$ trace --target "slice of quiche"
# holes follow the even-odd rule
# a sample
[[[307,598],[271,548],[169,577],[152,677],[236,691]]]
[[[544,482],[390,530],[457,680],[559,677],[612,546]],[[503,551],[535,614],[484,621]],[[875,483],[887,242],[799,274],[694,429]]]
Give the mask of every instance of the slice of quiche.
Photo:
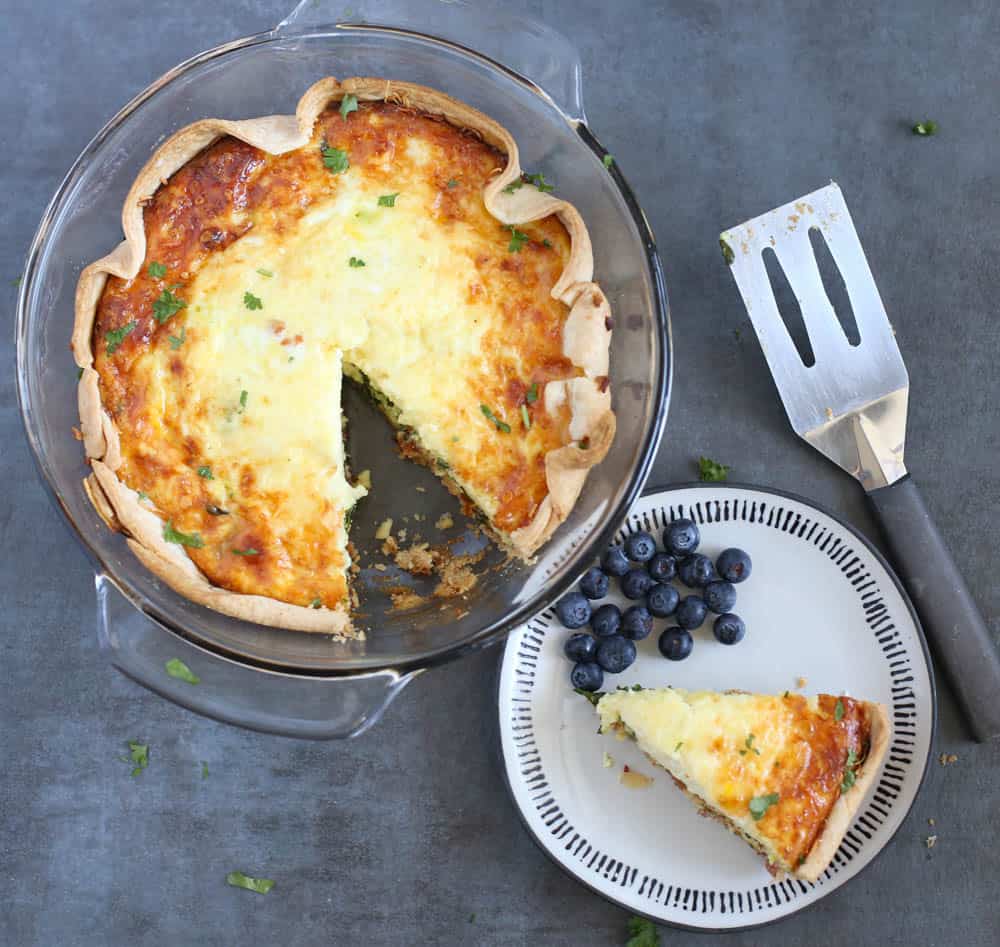
[[[601,717],[601,732],[634,739],[652,762],[666,770],[681,789],[703,808],[766,857],[771,873],[787,872],[803,880],[815,881],[828,866],[876,774],[890,741],[891,727],[885,706],[844,696],[786,694],[777,696],[733,692],[687,691],[679,688],[645,689],[636,688],[589,696]]]

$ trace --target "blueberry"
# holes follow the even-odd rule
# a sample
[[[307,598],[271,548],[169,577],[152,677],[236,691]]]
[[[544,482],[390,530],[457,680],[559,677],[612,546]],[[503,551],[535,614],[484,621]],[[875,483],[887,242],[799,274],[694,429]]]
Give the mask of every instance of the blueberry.
[[[678,567],[678,573],[681,583],[690,588],[700,588],[717,578],[714,565],[708,556],[696,553],[682,560]]]
[[[721,644],[732,645],[737,643],[745,637],[746,627],[744,621],[737,615],[732,613],[727,613],[719,616],[714,622],[713,631],[715,637]]]
[[[627,638],[634,640],[640,640],[646,638],[652,630],[653,624],[653,618],[646,606],[637,605],[629,607],[623,614],[621,625],[621,633]]]
[[[564,653],[571,661],[578,662],[593,661],[597,650],[597,640],[587,633],[577,633],[570,636],[564,644]]]
[[[717,569],[720,576],[727,581],[733,583],[739,583],[744,581],[750,576],[752,569],[752,563],[749,555],[744,551],[737,548],[730,548],[723,551],[717,559]]]
[[[658,640],[658,647],[662,655],[669,660],[678,661],[682,660],[689,656],[693,648],[693,639],[689,631],[678,627],[670,627],[663,631]]]
[[[656,542],[652,535],[644,531],[639,531],[629,535],[626,539],[624,545],[625,552],[629,559],[635,562],[645,563],[652,559],[656,551]]]
[[[591,607],[589,601],[579,592],[574,591],[568,594],[556,604],[555,609],[557,615],[563,626],[569,629],[578,629],[587,624],[591,616]]]
[[[675,577],[677,564],[674,557],[666,553],[659,552],[655,554],[651,560],[647,563],[647,570],[653,579],[659,582],[667,582]]]
[[[570,675],[570,680],[573,687],[585,691],[591,692],[599,690],[603,686],[604,675],[600,666],[591,660],[575,664]]]
[[[682,629],[692,630],[701,626],[706,618],[707,610],[705,603],[700,597],[691,595],[681,599],[676,608],[674,616],[677,623]]]
[[[605,573],[611,576],[620,577],[630,570],[630,564],[626,555],[620,546],[611,546],[606,551],[601,562],[601,567]]]
[[[704,601],[708,609],[717,614],[729,613],[736,601],[737,593],[734,585],[727,581],[718,580],[709,583],[705,588],[703,594]]]
[[[617,635],[600,641],[596,657],[597,663],[604,671],[614,674],[620,673],[633,664],[636,658],[636,647],[633,641],[619,635]]]
[[[617,633],[621,622],[622,614],[620,610],[616,605],[608,603],[601,606],[594,610],[590,620],[591,627],[595,635],[602,637],[608,637]]]
[[[592,567],[583,576],[580,581],[580,590],[587,599],[601,599],[607,594],[609,582],[608,576],[598,567]]]
[[[674,613],[679,600],[679,592],[672,585],[658,584],[652,587],[646,598],[647,607],[652,614],[657,617],[666,617]]]
[[[635,600],[644,598],[655,582],[644,569],[632,569],[621,580],[621,591],[627,598]]]
[[[698,547],[700,540],[700,533],[696,524],[689,519],[681,518],[673,521],[665,528],[663,538],[664,546],[667,552],[679,557],[692,554]]]

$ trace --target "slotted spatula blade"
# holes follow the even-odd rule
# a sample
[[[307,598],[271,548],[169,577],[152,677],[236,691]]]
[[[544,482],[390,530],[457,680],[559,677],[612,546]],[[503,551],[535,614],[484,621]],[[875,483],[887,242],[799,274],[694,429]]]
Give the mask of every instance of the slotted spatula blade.
[[[745,304],[794,431],[863,484],[903,580],[944,665],[976,740],[1000,737],[1000,656],[970,593],[903,463],[909,380],[894,335],[840,188],[834,183],[722,233],[719,241]],[[772,253],[794,292],[815,360],[810,366],[804,362],[780,313],[764,260]],[[822,279],[809,232],[813,231],[824,241],[843,279],[860,340],[852,345],[835,312]]]
[[[903,459],[909,378],[881,299],[839,186],[832,184],[723,233],[720,240],[794,430],[870,490],[893,483],[906,474]],[[822,281],[808,233],[818,229],[843,277],[860,337],[860,344],[851,345],[837,318]],[[797,298],[816,362],[806,367],[780,314],[764,261],[764,252],[773,252]]]

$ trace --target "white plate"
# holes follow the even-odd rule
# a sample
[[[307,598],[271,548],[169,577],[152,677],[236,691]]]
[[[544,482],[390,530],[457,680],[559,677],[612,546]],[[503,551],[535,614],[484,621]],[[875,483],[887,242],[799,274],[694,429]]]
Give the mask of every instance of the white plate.
[[[657,636],[672,620],[657,619],[652,635],[638,643],[638,661],[621,676],[605,675],[605,690],[628,684],[783,693],[805,677],[804,693],[844,693],[885,703],[889,707],[895,733],[883,769],[827,871],[815,884],[771,878],[758,855],[716,821],[702,818],[662,770],[654,769],[633,744],[596,734],[597,717],[589,702],[572,692],[563,644],[569,634],[548,609],[510,635],[502,661],[499,685],[499,721],[503,761],[512,796],[529,831],[554,860],[581,881],[613,902],[667,924],[704,929],[734,929],[771,922],[812,904],[860,872],[890,840],[908,812],[921,784],[930,752],[935,716],[934,684],[923,637],[909,601],[881,556],[853,529],[801,499],[754,488],[714,485],[669,489],[644,496],[636,503],[618,538],[643,527],[660,540],[664,523],[683,514],[700,524],[701,551],[713,557],[729,545],[747,549],[754,563],[751,578],[738,586],[737,611],[749,629],[743,642],[729,648],[714,641],[709,621],[695,633],[694,653],[683,662],[668,662],[657,653]],[[647,789],[630,789],[619,782],[623,764],[656,778]],[[615,760],[612,768],[602,766],[605,751]],[[613,579],[611,600],[623,604]]]

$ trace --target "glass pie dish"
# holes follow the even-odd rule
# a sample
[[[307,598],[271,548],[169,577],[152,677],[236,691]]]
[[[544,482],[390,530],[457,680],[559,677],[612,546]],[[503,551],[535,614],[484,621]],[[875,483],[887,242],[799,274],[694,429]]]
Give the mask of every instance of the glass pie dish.
[[[164,696],[200,713],[253,729],[311,738],[345,737],[363,732],[414,674],[490,644],[562,595],[587,561],[608,542],[645,482],[664,426],[672,374],[667,300],[651,231],[621,172],[586,126],[581,99],[579,57],[565,38],[537,22],[442,0],[363,4],[337,22],[325,5],[306,0],[275,29],[213,48],[175,67],[126,105],[95,137],[72,167],[47,208],[29,252],[17,308],[18,395],[29,442],[48,490],[96,565],[97,625],[101,645],[117,668]],[[460,601],[426,597],[418,607],[396,611],[373,569],[362,568],[356,582],[360,600],[355,619],[368,632],[364,641],[339,641],[242,622],[206,609],[175,593],[147,571],[93,510],[81,485],[88,468],[71,428],[77,424],[76,373],[68,348],[79,269],[120,241],[120,204],[150,151],[175,130],[202,117],[246,118],[290,112],[307,86],[324,75],[389,77],[429,85],[459,98],[501,122],[519,142],[523,167],[544,172],[582,213],[593,239],[597,278],[616,315],[611,354],[612,393],[619,428],[610,453],[592,472],[570,517],[530,564],[511,562],[470,528],[459,538],[460,550],[484,549],[477,586]],[[351,534],[362,564],[374,560],[376,527],[385,519],[430,524],[457,505],[429,472],[396,456],[391,429],[357,391],[344,395],[352,467],[373,470],[373,490],[354,515]],[[178,657],[200,678],[197,686],[167,675],[164,663]],[[399,576],[420,594],[422,580]]]

